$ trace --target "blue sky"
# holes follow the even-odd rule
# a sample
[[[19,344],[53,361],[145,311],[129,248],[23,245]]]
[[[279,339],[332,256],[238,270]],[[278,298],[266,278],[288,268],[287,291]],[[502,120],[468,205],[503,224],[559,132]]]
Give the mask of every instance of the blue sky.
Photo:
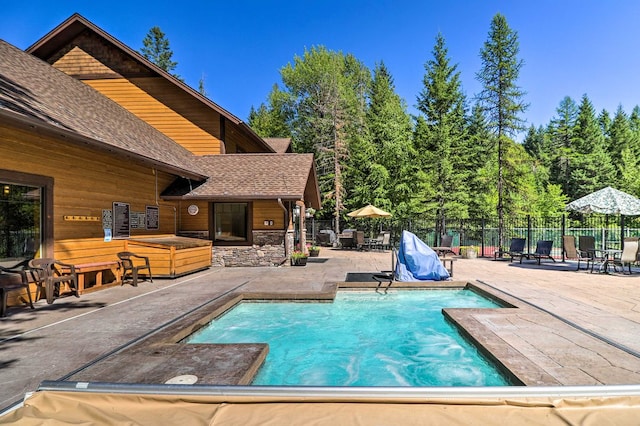
[[[0,38],[22,49],[28,47],[76,11],[119,40],[138,51],[151,26],[158,26],[165,32],[178,65],[175,71],[195,88],[203,75],[207,92],[211,99],[241,119],[246,119],[250,108],[264,102],[273,85],[281,82],[279,70],[307,48],[322,45],[331,50],[351,53],[372,69],[377,62],[384,61],[394,78],[397,93],[405,99],[411,113],[415,113],[416,97],[422,89],[425,62],[431,58],[436,35],[440,31],[445,38],[451,61],[459,66],[464,92],[471,99],[481,88],[475,77],[481,66],[479,53],[487,37],[492,17],[500,11],[520,37],[520,57],[525,63],[518,82],[527,95],[525,99],[530,105],[524,116],[528,124],[545,125],[556,115],[556,108],[564,96],[571,96],[577,103],[586,92],[597,111],[606,109],[613,115],[620,104],[628,114],[640,101],[640,1],[554,0],[518,1],[514,0],[378,1],[373,0],[207,1],[184,0],[176,2],[113,1],[107,2],[33,0],[3,4],[0,16]]]

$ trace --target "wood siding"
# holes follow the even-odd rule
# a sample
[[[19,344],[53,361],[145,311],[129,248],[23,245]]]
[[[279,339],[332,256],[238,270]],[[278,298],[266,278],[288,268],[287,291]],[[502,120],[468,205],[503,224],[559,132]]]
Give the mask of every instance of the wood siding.
[[[64,48],[52,55],[48,60],[53,66],[66,73],[85,82],[124,107],[197,155],[214,155],[224,153],[265,152],[265,148],[244,128],[231,120],[224,119],[224,115],[206,101],[176,85],[165,77],[157,75],[148,68],[112,46],[106,44],[95,34],[85,31],[80,34]],[[223,128],[221,123],[223,119],[225,123]]]
[[[254,230],[281,230],[285,229],[284,220],[284,211],[276,200],[258,200],[253,202],[253,222],[252,226]],[[271,220],[275,223],[272,226],[264,225],[264,220]]]
[[[205,131],[175,111],[171,109],[126,79],[97,79],[95,80],[82,80],[87,84],[116,102],[172,139],[196,155],[209,155],[220,154],[220,140]]]
[[[179,209],[179,227],[181,231],[204,231],[208,230],[209,224],[209,202],[200,200],[194,201],[185,200],[180,202]],[[199,211],[197,215],[190,215],[188,212],[188,208],[191,204],[198,206]]]
[[[108,75],[117,76],[117,73],[83,50],[79,46],[75,46],[63,56],[56,60],[52,65],[56,68],[71,76],[80,75]]]
[[[207,246],[179,249],[172,247],[160,247],[141,242],[132,239],[126,241],[126,247],[137,254],[149,257],[153,277],[169,277],[173,278],[210,267],[212,262],[212,256],[211,241]]]
[[[97,153],[83,148],[61,143],[53,139],[18,130],[0,128],[0,168],[48,176],[54,179],[53,197],[54,231],[53,236],[56,244],[66,239],[91,238],[105,238],[101,221],[66,221],[63,216],[92,216],[102,218],[102,209],[111,210],[113,201],[129,203],[131,212],[144,212],[147,205],[156,205],[156,177],[152,168],[125,162],[115,156]],[[152,231],[137,229],[131,229],[132,235],[142,235],[175,233],[176,219],[174,213],[174,204],[163,202],[160,206],[160,229]],[[162,191],[175,177],[158,171],[158,192]]]

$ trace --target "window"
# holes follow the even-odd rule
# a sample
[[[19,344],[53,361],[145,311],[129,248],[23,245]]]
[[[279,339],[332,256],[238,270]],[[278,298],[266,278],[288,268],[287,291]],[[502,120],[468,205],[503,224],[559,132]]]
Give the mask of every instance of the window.
[[[47,257],[53,255],[53,178],[45,176],[5,170],[0,169],[0,263],[4,266],[10,266],[34,256]]]
[[[215,234],[214,241],[228,243],[248,243],[248,230],[249,208],[248,203],[216,203],[214,206],[214,224]]]
[[[0,261],[9,266],[14,263],[33,258],[40,247],[41,238],[42,192],[40,187],[27,185],[23,185],[0,181]]]

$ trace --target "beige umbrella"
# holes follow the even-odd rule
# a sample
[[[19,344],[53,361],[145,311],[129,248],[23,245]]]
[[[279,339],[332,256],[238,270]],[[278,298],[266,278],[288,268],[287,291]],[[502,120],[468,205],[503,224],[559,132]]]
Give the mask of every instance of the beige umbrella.
[[[354,211],[347,214],[347,216],[357,218],[371,217],[374,218],[382,218],[391,217],[391,214],[376,207],[370,204],[366,206]]]

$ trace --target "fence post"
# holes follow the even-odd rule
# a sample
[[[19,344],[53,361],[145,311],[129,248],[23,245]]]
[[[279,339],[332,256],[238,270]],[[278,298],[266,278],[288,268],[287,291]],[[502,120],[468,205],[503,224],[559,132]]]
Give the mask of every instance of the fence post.
[[[566,233],[566,214],[563,213],[562,217],[561,228],[561,236],[564,236]],[[565,255],[564,238],[561,237],[562,258],[562,262],[565,262]]]
[[[532,234],[531,225],[531,216],[529,215],[527,215],[527,252],[530,253],[531,253],[531,238]]]
[[[481,225],[481,241],[482,253],[481,257],[484,257],[485,255],[485,218],[482,218]]]

